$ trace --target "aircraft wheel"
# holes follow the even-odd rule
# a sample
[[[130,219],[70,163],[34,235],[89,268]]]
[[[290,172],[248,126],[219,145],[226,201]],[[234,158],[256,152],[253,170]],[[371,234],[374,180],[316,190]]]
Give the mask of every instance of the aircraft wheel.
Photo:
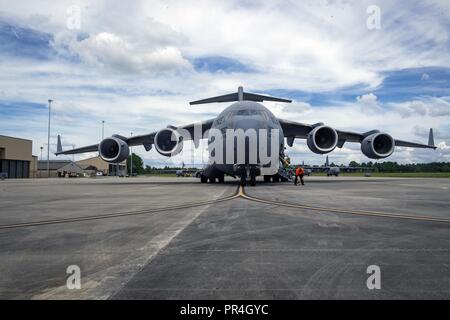
[[[280,178],[279,180],[280,176],[279,178],[278,174],[277,174],[273,176],[273,182],[279,182]]]
[[[271,176],[267,175],[264,175],[264,182],[270,182],[271,180]]]
[[[244,175],[243,174],[240,178],[240,184],[241,186],[245,186],[246,184],[246,176]]]
[[[224,183],[224,176],[220,176],[219,178],[218,176],[218,182],[220,183]]]
[[[209,179],[210,184],[211,183],[215,183],[216,182],[216,178],[214,177],[210,178]]]
[[[202,183],[207,183],[207,177],[202,174],[200,177],[201,184]]]
[[[250,180],[250,185],[252,186],[256,186],[256,175],[251,175]]]

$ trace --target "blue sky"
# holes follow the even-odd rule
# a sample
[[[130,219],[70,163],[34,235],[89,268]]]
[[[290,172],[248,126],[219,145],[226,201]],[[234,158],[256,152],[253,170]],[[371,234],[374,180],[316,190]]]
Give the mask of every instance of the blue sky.
[[[10,1],[0,0],[0,133],[32,139],[35,155],[46,140],[47,99],[54,99],[52,123],[52,142],[59,132],[66,144],[80,146],[97,142],[101,135],[101,121],[106,120],[106,134],[140,134],[155,131],[169,124],[179,125],[214,117],[227,105],[219,104],[190,107],[188,101],[231,92],[242,84],[248,91],[285,97],[295,101],[289,105],[270,103],[265,104],[279,117],[302,122],[324,122],[339,129],[367,131],[376,128],[402,139],[425,141],[429,126],[434,128],[439,149],[434,152],[399,148],[389,160],[404,162],[450,161],[450,6],[448,1],[379,1],[375,4],[380,8],[380,29],[367,28],[367,7],[375,3],[362,1],[308,1],[300,3],[281,1],[247,2],[243,5],[240,1],[136,1],[126,5],[119,1]],[[369,161],[361,153],[358,145],[348,145],[329,156],[334,162]],[[289,152],[295,160],[322,164],[324,156],[311,154],[303,141],[297,141]],[[168,159],[138,146],[135,150],[149,164],[166,164],[190,162],[191,157]],[[73,26],[73,5],[80,13],[79,28]],[[205,157],[204,148],[195,152],[194,162],[199,163]]]

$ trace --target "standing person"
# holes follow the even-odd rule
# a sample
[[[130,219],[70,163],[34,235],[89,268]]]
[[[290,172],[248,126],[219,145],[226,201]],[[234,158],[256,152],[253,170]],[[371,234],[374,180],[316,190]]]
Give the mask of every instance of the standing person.
[[[301,184],[304,185],[304,182],[303,177],[305,172],[303,168],[299,166],[299,167],[296,168],[295,175],[294,184],[296,185],[298,184],[298,180],[300,177]]]

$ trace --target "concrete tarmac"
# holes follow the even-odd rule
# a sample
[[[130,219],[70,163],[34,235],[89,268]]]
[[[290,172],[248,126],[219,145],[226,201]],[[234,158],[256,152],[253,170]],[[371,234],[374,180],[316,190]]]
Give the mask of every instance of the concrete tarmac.
[[[320,299],[450,299],[450,179],[307,177],[305,186],[295,186],[290,183],[262,183],[239,191],[235,180],[229,178],[225,184],[200,184],[196,178],[138,178],[123,178],[6,180],[0,182],[0,298],[7,299]],[[71,265],[78,265],[81,271],[81,289],[68,290],[66,269]],[[381,289],[368,290],[367,284],[369,265],[379,266],[381,273]]]

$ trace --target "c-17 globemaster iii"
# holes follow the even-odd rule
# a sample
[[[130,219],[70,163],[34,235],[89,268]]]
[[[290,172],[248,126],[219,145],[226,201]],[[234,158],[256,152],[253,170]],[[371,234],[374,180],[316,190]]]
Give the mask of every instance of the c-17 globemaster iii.
[[[128,137],[117,135],[105,138],[99,143],[79,148],[63,151],[59,140],[56,155],[98,152],[102,159],[111,163],[120,163],[129,156],[129,147],[141,145],[148,151],[154,146],[159,154],[169,157],[180,154],[184,140],[192,140],[197,148],[201,139],[208,139],[209,162],[199,177],[202,183],[224,182],[224,176],[228,175],[239,178],[243,186],[249,178],[251,185],[256,185],[256,176],[263,176],[265,182],[272,181],[276,182],[288,179],[279,164],[284,158],[285,143],[292,148],[295,139],[306,139],[307,145],[312,152],[319,154],[325,154],[342,147],[346,142],[360,143],[362,153],[370,159],[381,159],[390,156],[396,147],[428,148],[435,149],[432,129],[430,129],[428,145],[396,139],[388,134],[375,129],[362,133],[338,130],[323,123],[307,124],[278,118],[260,102],[269,101],[290,103],[291,100],[244,92],[241,86],[237,92],[229,94],[191,102],[190,105],[219,102],[236,102],[227,107],[215,118],[178,127],[170,126],[148,134]]]

